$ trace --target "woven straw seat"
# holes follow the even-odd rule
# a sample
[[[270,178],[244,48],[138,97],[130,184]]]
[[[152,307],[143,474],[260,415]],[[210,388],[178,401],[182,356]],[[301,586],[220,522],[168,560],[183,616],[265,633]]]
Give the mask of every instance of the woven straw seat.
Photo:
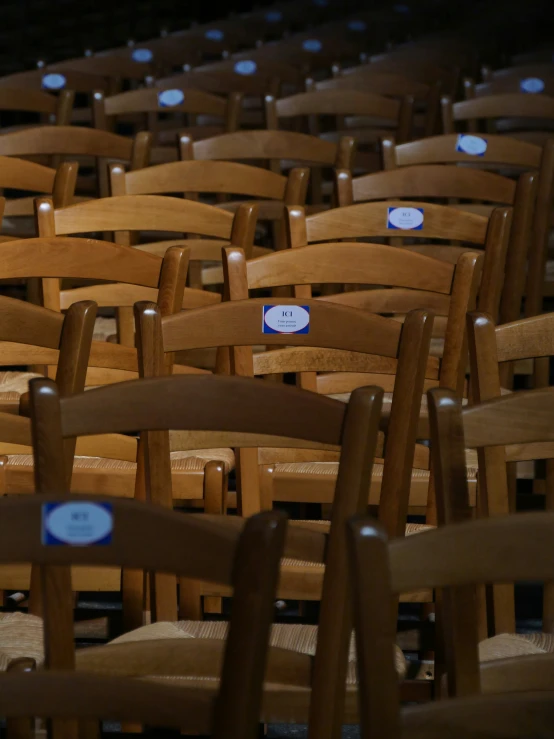
[[[226,474],[234,467],[235,459],[231,449],[220,448],[222,449],[212,449],[177,451],[171,453],[171,467],[173,472],[201,472],[209,461],[219,461],[224,463]],[[120,471],[135,471],[137,465],[133,462],[96,457],[75,456],[74,469],[90,469]],[[8,455],[8,465],[26,467],[33,467],[33,457],[29,453],[19,455]]]
[[[98,341],[106,341],[111,337],[117,335],[117,328],[116,319],[113,318],[98,316],[95,321],[93,336],[93,340]]]
[[[223,622],[189,621],[178,622],[158,622],[135,630],[113,640],[110,644],[118,644],[136,641],[145,641],[176,638],[211,639],[226,639],[227,623]],[[313,625],[291,624],[273,624],[271,633],[270,642],[271,646],[310,656],[315,656],[317,637],[317,626]],[[347,680],[347,684],[356,685],[356,666],[355,645],[353,635],[350,642]],[[406,673],[406,662],[402,651],[397,647],[395,658],[396,669],[400,678],[404,677]]]
[[[11,661],[20,658],[27,658],[35,660],[38,666],[44,661],[43,635],[43,626],[42,619],[36,616],[17,612],[0,614],[0,672],[6,671]]]
[[[39,374],[29,372],[3,371],[0,374],[0,401],[18,400],[20,396],[28,391],[28,384],[31,379],[42,376]]]
[[[300,462],[298,463],[278,463],[274,465],[274,470],[275,474],[284,473],[290,474],[321,475],[337,476],[338,472],[338,462]],[[412,482],[416,480],[419,482],[429,480],[429,471],[420,469],[412,469]],[[477,466],[473,462],[472,456],[468,459],[467,472],[467,479],[471,481],[475,481],[477,477]],[[381,478],[383,474],[383,465],[377,463],[373,465],[373,479]]]
[[[554,653],[554,634],[544,633],[516,634],[506,634],[500,634],[483,641],[479,645],[479,658],[481,662],[488,662],[494,660],[522,656],[538,654]]]

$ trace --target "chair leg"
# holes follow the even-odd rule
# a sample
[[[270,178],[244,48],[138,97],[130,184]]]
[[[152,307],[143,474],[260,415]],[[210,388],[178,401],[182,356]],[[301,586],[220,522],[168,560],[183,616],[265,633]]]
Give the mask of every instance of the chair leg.
[[[222,463],[215,461],[211,461],[205,466],[204,481],[204,493],[205,513],[222,515],[226,513],[228,477],[225,473],[224,467]],[[204,596],[204,613],[218,614],[222,614],[222,598],[217,596]]]
[[[543,632],[550,633],[554,633],[554,582],[546,582],[544,585],[543,600]],[[546,511],[550,511],[554,510],[554,460],[546,460],[545,500],[545,507]]]

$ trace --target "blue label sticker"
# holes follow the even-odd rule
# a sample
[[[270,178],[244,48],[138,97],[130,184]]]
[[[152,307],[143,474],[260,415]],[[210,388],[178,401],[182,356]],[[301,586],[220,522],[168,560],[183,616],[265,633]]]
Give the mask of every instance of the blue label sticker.
[[[112,504],[108,503],[78,502],[46,503],[42,505],[42,527],[41,536],[42,544],[46,546],[98,546],[110,544],[112,540],[113,523]]]
[[[146,48],[137,48],[132,53],[132,59],[137,62],[142,63],[147,63],[151,62],[153,58],[153,54],[151,50]]]
[[[284,305],[264,305],[262,319],[262,333],[267,334],[308,334],[310,322],[310,306]]]
[[[388,207],[387,228],[395,230],[422,230],[424,219],[424,209],[411,207]]]
[[[182,90],[176,89],[169,89],[158,93],[158,102],[161,107],[173,107],[181,104],[184,102],[185,96]]]
[[[204,34],[206,39],[218,42],[223,40],[224,36],[223,30],[215,29],[209,29]]]
[[[268,11],[265,16],[265,20],[268,22],[273,23],[277,23],[283,20],[283,15],[281,11]]]
[[[328,0],[313,0],[313,4],[318,6],[321,7],[326,7],[328,4]]]
[[[59,90],[64,88],[66,84],[66,78],[63,74],[57,73],[48,73],[43,76],[42,81],[42,88],[50,90]]]
[[[394,7],[394,12],[402,14],[406,14],[410,13],[410,8],[408,5],[404,4],[395,4]]]
[[[523,92],[537,94],[542,92],[545,88],[545,84],[543,80],[539,78],[530,77],[522,80],[520,84],[520,88]]]
[[[348,22],[348,29],[352,31],[358,32],[362,32],[367,29],[367,25],[365,21],[361,20],[352,20]]]
[[[320,40],[316,39],[308,39],[303,42],[302,47],[305,51],[316,53],[322,50],[322,44]]]
[[[255,61],[251,60],[242,60],[235,63],[234,68],[235,73],[242,75],[251,75],[256,73],[257,69],[257,65]]]
[[[457,136],[456,145],[456,151],[474,156],[483,156],[487,149],[487,140],[478,136],[466,134],[461,134]]]

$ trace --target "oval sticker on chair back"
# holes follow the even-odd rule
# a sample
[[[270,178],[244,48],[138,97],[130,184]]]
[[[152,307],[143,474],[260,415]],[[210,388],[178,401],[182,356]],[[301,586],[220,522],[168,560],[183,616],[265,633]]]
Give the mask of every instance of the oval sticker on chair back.
[[[348,29],[352,31],[358,32],[362,32],[367,29],[367,25],[365,21],[361,20],[352,20],[348,22]]]
[[[185,96],[182,90],[176,89],[169,89],[158,93],[158,102],[161,107],[174,107],[180,105],[184,102]]]
[[[422,230],[424,219],[424,209],[411,207],[388,207],[387,229],[414,230]]]
[[[235,73],[242,75],[251,75],[256,73],[257,69],[257,65],[255,61],[251,60],[241,60],[235,63],[234,68]]]
[[[535,94],[540,93],[545,89],[545,85],[543,80],[539,78],[530,77],[522,80],[520,84],[520,88],[523,92],[527,93],[531,93]]]
[[[205,32],[205,38],[209,40],[218,42],[222,41],[224,37],[224,32],[219,29],[210,29]]]
[[[63,74],[57,73],[47,73],[42,78],[42,88],[50,90],[60,90],[64,88],[66,84],[66,78]]]
[[[310,326],[310,306],[284,305],[263,305],[262,328],[262,333],[267,334],[308,334]]]
[[[487,140],[478,136],[472,135],[460,134],[457,139],[456,144],[456,151],[475,156],[483,156],[487,149]]]
[[[143,63],[147,63],[151,62],[153,58],[153,54],[151,50],[146,48],[136,48],[132,53],[132,60],[136,62]]]
[[[322,44],[320,40],[316,39],[308,39],[303,42],[302,47],[304,50],[309,52],[314,53],[320,52],[322,48]]]
[[[111,544],[113,526],[112,503],[77,502],[45,503],[42,507],[42,544],[47,546],[52,545],[77,546],[94,546]]]
[[[268,11],[265,16],[265,20],[268,22],[273,23],[277,23],[281,21],[283,17],[283,15],[281,11],[276,10],[274,11]]]

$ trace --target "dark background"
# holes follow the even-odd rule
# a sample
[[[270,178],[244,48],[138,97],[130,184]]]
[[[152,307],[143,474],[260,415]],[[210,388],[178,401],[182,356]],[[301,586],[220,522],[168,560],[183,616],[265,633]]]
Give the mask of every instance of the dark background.
[[[191,2],[187,0],[0,0],[0,75],[35,67],[39,59],[47,63],[82,55],[87,48],[97,51],[124,45],[128,39],[143,40],[157,36],[164,27],[170,32],[189,27],[193,22],[202,23],[237,13],[272,4],[271,0],[253,3],[248,0],[232,0],[228,2]],[[554,0],[463,0],[404,0],[411,8],[419,31],[422,25],[429,29],[465,27],[469,38],[479,39],[479,45],[503,46],[513,52],[543,43],[552,44]],[[336,15],[393,5],[395,0],[329,0],[329,13]],[[304,0],[309,8],[310,0]]]

